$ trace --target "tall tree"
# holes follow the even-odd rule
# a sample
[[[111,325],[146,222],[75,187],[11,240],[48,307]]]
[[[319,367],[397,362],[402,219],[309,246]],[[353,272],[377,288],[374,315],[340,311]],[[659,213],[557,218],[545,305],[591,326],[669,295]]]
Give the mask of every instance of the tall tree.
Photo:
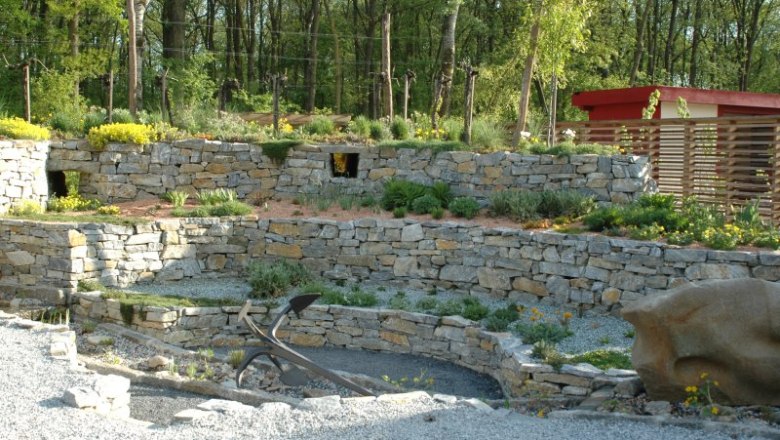
[[[462,0],[446,0],[444,7],[446,12],[443,18],[440,47],[440,61],[439,78],[441,85],[441,104],[438,111],[440,116],[449,115],[450,111],[452,87],[455,63],[455,52],[456,28],[459,10]]]
[[[162,54],[164,59],[168,60],[182,62],[185,58],[185,34],[186,8],[187,0],[164,0],[162,12],[163,50]]]
[[[310,6],[306,12],[304,25],[305,31],[305,75],[306,99],[304,108],[308,112],[313,112],[315,107],[318,55],[317,47],[319,32],[320,10],[320,0],[310,0]]]

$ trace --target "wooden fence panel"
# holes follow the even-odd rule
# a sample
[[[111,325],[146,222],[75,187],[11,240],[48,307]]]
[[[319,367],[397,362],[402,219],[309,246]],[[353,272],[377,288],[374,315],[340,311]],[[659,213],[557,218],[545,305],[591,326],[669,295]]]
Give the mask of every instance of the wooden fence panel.
[[[649,156],[653,167],[653,175],[661,192],[674,194],[679,197],[696,196],[701,202],[716,205],[729,215],[729,206],[740,206],[758,199],[761,215],[780,222],[780,121],[780,116],[634,120],[567,122],[557,124],[557,140],[563,140],[563,130],[575,130],[577,143],[596,143],[621,146],[630,153]]]

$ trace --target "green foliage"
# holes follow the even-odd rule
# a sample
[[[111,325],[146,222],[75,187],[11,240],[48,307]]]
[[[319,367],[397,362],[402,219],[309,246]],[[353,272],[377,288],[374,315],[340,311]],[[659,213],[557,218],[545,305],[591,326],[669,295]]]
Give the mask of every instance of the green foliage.
[[[587,363],[603,370],[606,370],[611,368],[622,369],[633,369],[630,356],[623,352],[611,350],[600,349],[573,356],[566,363],[576,364],[579,363]]]
[[[174,207],[178,208],[183,207],[189,197],[189,194],[183,191],[171,191],[167,192],[163,195],[163,199],[173,204]]]
[[[534,144],[528,149],[532,154],[545,155],[552,155],[558,157],[566,157],[574,155],[595,154],[595,155],[608,156],[619,154],[619,147],[615,146],[610,146],[598,144],[574,144],[570,142],[565,142],[549,147],[544,144]]]
[[[390,130],[393,138],[397,140],[405,140],[411,138],[411,132],[409,124],[406,120],[401,117],[397,116],[393,118],[390,126]]]
[[[438,308],[439,302],[434,298],[430,297],[426,297],[419,300],[415,305],[415,309],[420,311],[429,313],[433,312]]]
[[[517,310],[517,306],[514,304],[510,304],[503,308],[497,309],[486,319],[485,324],[486,328],[490,331],[499,332],[503,332],[507,331],[511,323],[519,319],[519,314]]]
[[[507,146],[507,132],[500,122],[496,120],[483,118],[478,118],[473,121],[471,139],[471,145],[475,148],[484,151],[495,151]]]
[[[155,141],[157,137],[156,131],[152,126],[132,123],[112,123],[92,128],[89,132],[87,136],[89,143],[95,148],[100,150],[104,149],[107,144],[112,142],[117,143],[128,143],[132,144],[145,145]]]
[[[458,141],[462,139],[463,127],[463,122],[462,118],[448,117],[439,121],[439,125],[441,129],[444,133],[444,139],[451,141]]]
[[[121,211],[119,207],[114,205],[109,205],[105,206],[101,206],[97,208],[96,213],[100,215],[115,216],[120,215]]]
[[[20,118],[14,117],[10,118],[4,118],[0,119],[0,137],[6,137],[12,139],[48,140],[50,136],[49,131],[45,128],[31,124]]]
[[[393,209],[393,217],[396,218],[402,218],[406,217],[407,213],[407,208],[405,207],[400,206]]]
[[[363,116],[357,116],[349,122],[347,129],[349,133],[353,134],[361,138],[368,139],[371,135],[371,120]]]
[[[465,298],[464,301],[464,306],[462,314],[463,317],[474,321],[480,321],[486,317],[487,317],[489,313],[489,309],[478,301],[473,298]],[[467,302],[466,299],[472,300]]]
[[[427,190],[426,186],[419,183],[406,180],[393,178],[385,182],[384,187],[384,191],[380,203],[385,210],[391,210],[398,207],[409,208],[414,200],[426,194]]]
[[[361,207],[371,207],[375,206],[377,202],[373,195],[366,195],[362,197],[361,198],[359,202],[359,203]]]
[[[14,202],[8,212],[11,216],[28,216],[32,215],[43,214],[44,208],[40,202],[32,200],[19,200],[21,201]]]
[[[229,201],[216,205],[208,206],[208,216],[220,217],[229,216],[243,216],[253,212],[253,208],[245,203],[238,201]]]
[[[430,149],[434,155],[442,152],[455,151],[460,151],[469,150],[468,146],[459,141],[426,140],[414,139],[409,139],[407,140],[403,140],[387,141],[379,143],[378,147],[383,148],[406,149],[423,150]]]
[[[271,141],[260,144],[264,155],[270,158],[273,163],[278,164],[282,164],[288,155],[290,149],[294,148],[302,144],[302,142],[298,140],[283,139],[281,140]]]
[[[313,278],[306,267],[299,263],[285,260],[280,260],[273,262],[267,262],[258,260],[250,263],[247,269],[247,274],[249,283],[252,288],[251,296],[255,298],[268,298],[277,297],[285,294],[288,288],[304,284]]]
[[[59,114],[59,118],[70,118],[78,122],[86,107],[83,97],[75,95],[75,84],[80,80],[78,73],[71,70],[48,69],[41,72],[37,75],[31,77],[31,113],[35,116],[35,120],[43,122],[50,121],[54,114]]]
[[[411,207],[413,212],[417,214],[426,214],[431,213],[433,209],[437,208],[441,208],[441,201],[432,194],[425,194],[413,200]]]
[[[454,198],[452,191],[448,183],[441,181],[436,181],[432,186],[428,188],[428,193],[434,196],[440,203],[443,208],[448,208],[449,204]]]
[[[472,219],[479,213],[480,207],[479,203],[472,197],[457,197],[449,205],[449,210],[457,217],[463,217],[467,219]]]
[[[540,340],[533,344],[531,356],[538,359],[547,364],[552,366],[557,371],[559,371],[563,364],[567,361],[566,356],[562,354],[558,351],[554,342],[546,340]]]
[[[82,130],[82,126],[83,122],[78,113],[65,111],[58,111],[53,114],[49,121],[49,125],[52,129],[57,130],[63,133],[74,134],[80,133]]]
[[[412,306],[410,302],[406,297],[405,293],[399,291],[390,299],[388,304],[391,309],[400,310],[411,310]]]
[[[238,350],[232,350],[228,352],[228,363],[232,368],[236,369],[240,366],[244,359],[245,355],[245,351],[240,349]]]
[[[93,128],[97,127],[106,123],[107,119],[106,113],[104,109],[97,109],[89,112],[84,115],[83,123],[81,128],[83,132],[87,133]]]
[[[462,313],[464,304],[460,301],[454,300],[449,300],[437,304],[435,311],[435,314],[441,316],[448,316],[461,315]],[[419,308],[419,302],[418,305]]]
[[[391,134],[387,126],[380,121],[376,120],[372,120],[369,124],[369,136],[372,140],[377,141],[381,141],[390,138]]]
[[[201,190],[196,195],[199,204],[205,206],[210,206],[236,201],[237,197],[235,190],[220,188],[219,189],[209,190]]]
[[[432,218],[438,220],[443,218],[445,213],[445,211],[443,207],[436,207],[432,209],[431,209],[430,213]]]
[[[569,329],[559,324],[552,322],[535,322],[531,323],[519,322],[512,328],[513,332],[520,336],[524,343],[529,344],[534,344],[540,341],[545,341],[553,343],[557,343],[573,334]]]
[[[355,198],[354,197],[350,195],[345,195],[347,196],[343,196],[339,197],[338,202],[341,209],[345,211],[348,211],[352,209],[355,202]]]
[[[116,108],[112,110],[112,123],[119,124],[132,124],[136,122],[132,114],[128,109],[122,108]]]
[[[322,136],[334,134],[335,130],[335,125],[330,117],[322,115],[316,115],[311,122],[303,126],[303,131],[311,135],[318,135]]]
[[[575,190],[562,190],[554,191],[548,190],[537,192],[518,190],[502,190],[491,195],[490,204],[490,210],[493,215],[509,217],[517,221],[526,221],[541,218],[554,218],[564,216],[570,218],[577,218],[591,211],[595,205],[594,199]]]
[[[324,304],[349,306],[360,307],[373,307],[378,303],[378,299],[374,293],[368,292],[364,292],[359,290],[346,293],[335,290],[326,290],[322,295],[320,302]]]

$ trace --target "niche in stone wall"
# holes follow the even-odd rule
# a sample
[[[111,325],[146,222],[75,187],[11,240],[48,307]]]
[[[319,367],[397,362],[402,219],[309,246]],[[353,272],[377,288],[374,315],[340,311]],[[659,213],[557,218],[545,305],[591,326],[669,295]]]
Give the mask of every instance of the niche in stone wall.
[[[64,197],[68,195],[66,179],[64,171],[47,171],[48,191],[49,197]]]
[[[358,173],[359,153],[331,153],[331,168],[333,177],[337,177],[356,178]]]

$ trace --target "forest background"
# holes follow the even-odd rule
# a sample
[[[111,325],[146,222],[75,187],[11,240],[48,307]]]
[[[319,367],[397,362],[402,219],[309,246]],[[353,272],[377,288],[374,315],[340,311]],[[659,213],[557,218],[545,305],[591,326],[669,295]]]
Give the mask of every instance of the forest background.
[[[271,89],[274,76],[286,75],[282,96],[282,111],[382,116],[380,84],[390,83],[397,114],[402,106],[404,78],[411,73],[409,112],[462,115],[466,64],[478,71],[474,100],[475,114],[508,123],[516,120],[523,96],[530,102],[530,120],[544,120],[550,106],[553,80],[558,88],[557,111],[559,121],[583,119],[586,115],[570,105],[572,92],[650,84],[780,93],[780,0],[128,0],[0,0],[0,114],[23,115],[23,64],[29,64],[34,118],[43,123],[57,113],[84,114],[90,106],[106,107],[109,72],[113,78],[115,108],[128,106],[129,8],[134,19],[138,72],[137,105],[148,113],[161,113],[160,80],[165,72],[173,115],[205,107],[216,108],[220,88],[230,89],[229,111],[271,112]],[[383,28],[389,42],[391,80],[382,83]],[[433,106],[436,84],[441,85],[441,99]]]

